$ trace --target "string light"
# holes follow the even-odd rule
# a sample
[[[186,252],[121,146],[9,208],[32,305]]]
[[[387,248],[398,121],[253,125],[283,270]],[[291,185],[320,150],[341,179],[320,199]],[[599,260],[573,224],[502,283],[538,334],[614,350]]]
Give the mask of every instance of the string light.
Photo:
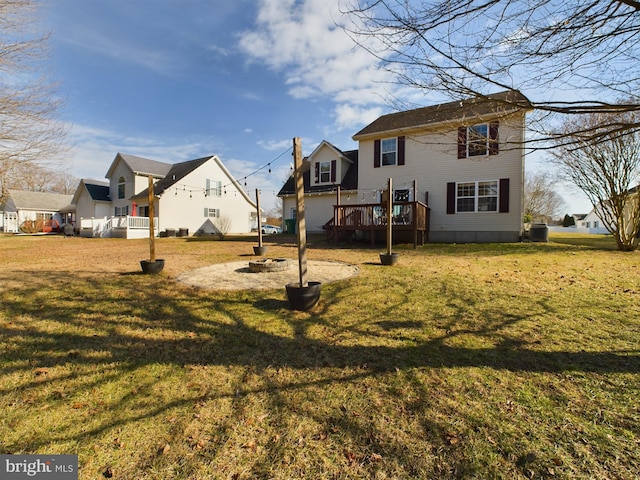
[[[292,147],[289,147],[272,160],[260,167],[255,170],[244,177],[244,186],[247,187],[247,181],[246,183],[247,178],[251,177],[256,174],[265,169],[268,169],[268,172],[271,173],[271,164],[278,160],[290,151],[293,156],[293,151]],[[232,185],[237,182],[231,182],[222,186],[225,187]]]

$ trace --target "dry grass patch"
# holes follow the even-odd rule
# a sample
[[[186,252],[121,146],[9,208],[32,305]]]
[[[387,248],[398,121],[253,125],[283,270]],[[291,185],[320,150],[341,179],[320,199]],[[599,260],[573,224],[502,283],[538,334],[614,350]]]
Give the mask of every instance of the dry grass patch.
[[[602,238],[557,236],[549,244],[467,245],[427,245],[416,250],[401,247],[399,266],[378,266],[378,249],[334,247],[312,237],[310,257],[359,264],[360,276],[324,286],[320,304],[310,312],[289,311],[283,290],[225,292],[200,290],[175,283],[174,277],[185,271],[250,255],[253,238],[221,242],[158,239],[158,256],[166,258],[165,272],[156,277],[138,275],[138,261],[146,256],[145,241],[0,237],[0,324],[1,453],[78,453],[81,479],[117,478],[121,479],[300,478],[633,478],[640,475],[640,380],[640,255],[602,248]],[[285,235],[271,242],[270,255],[294,257],[296,248]]]

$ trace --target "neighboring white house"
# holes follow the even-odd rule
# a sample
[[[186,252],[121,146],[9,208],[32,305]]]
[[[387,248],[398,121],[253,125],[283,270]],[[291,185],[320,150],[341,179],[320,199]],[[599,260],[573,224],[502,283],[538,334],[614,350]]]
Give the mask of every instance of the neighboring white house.
[[[155,226],[159,234],[178,235],[211,234],[223,230],[227,233],[248,233],[256,223],[256,206],[216,155],[174,164],[166,163],[126,154],[118,153],[107,172],[108,183],[82,181],[75,195],[77,216],[81,223],[81,236],[114,236],[128,238],[139,238],[148,236],[148,216],[149,212],[148,189],[148,178],[152,177],[154,185]]]
[[[104,219],[109,217],[111,213],[110,184],[107,182],[89,179],[81,179],[73,197],[72,203],[76,206],[76,218],[85,220],[84,223],[85,229],[84,236],[101,236],[107,233],[101,230],[107,225]],[[90,229],[86,227],[89,222],[86,220],[91,220],[92,225]],[[80,228],[79,224],[76,228]]]
[[[609,232],[606,227],[604,223],[598,215],[595,209],[592,209],[590,213],[586,215],[583,219],[576,221],[576,228],[578,232],[586,233],[601,234],[608,234]]]
[[[512,242],[521,240],[523,232],[523,196],[525,117],[529,103],[523,95],[510,91],[492,95],[485,101],[470,99],[381,116],[352,137],[359,142],[358,151],[344,152],[324,141],[305,160],[305,211],[307,230],[317,232],[343,220],[334,218],[334,212],[349,212],[349,208],[333,210],[338,200],[336,190],[340,186],[340,205],[380,203],[389,178],[393,180],[393,202],[419,202],[420,205],[405,205],[408,209],[427,206],[427,237],[429,242]],[[282,199],[285,219],[295,218],[295,196],[291,177],[278,194]],[[383,225],[385,218],[375,218],[380,208],[360,211],[357,223],[364,225],[360,233],[366,237],[368,228],[373,233],[377,225]],[[403,222],[401,212],[394,211],[393,228]],[[513,102],[519,103],[523,107],[514,107]]]
[[[60,231],[62,226],[67,220],[67,215],[71,216],[73,209],[69,208],[72,201],[72,196],[52,193],[15,190],[8,190],[8,194],[2,204],[1,223],[2,231],[9,233],[17,233],[21,231],[30,233]]]

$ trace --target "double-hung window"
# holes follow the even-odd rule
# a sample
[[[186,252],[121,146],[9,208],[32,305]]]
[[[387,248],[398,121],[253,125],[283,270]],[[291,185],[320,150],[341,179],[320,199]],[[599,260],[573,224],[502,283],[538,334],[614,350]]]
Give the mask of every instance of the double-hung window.
[[[498,212],[498,181],[484,181],[478,183],[477,211],[481,212]]]
[[[498,212],[498,180],[492,181],[465,182],[457,183],[456,188],[456,213],[467,212]]]
[[[222,182],[208,179],[206,179],[206,185],[205,196],[215,196],[222,197]]]
[[[331,164],[330,160],[325,162],[320,162],[319,170],[320,169],[319,175],[319,179],[320,183],[326,183],[331,181]]]
[[[382,166],[400,166],[405,165],[405,151],[406,137],[404,136],[392,137],[394,138],[378,139],[374,140],[374,168],[378,168]]]
[[[209,208],[205,207],[204,210],[204,215],[205,217],[214,218],[220,218],[220,209],[213,208]]]
[[[392,165],[396,165],[397,153],[397,138],[390,138],[381,140],[381,163],[383,166]]]
[[[315,184],[335,183],[337,174],[337,160],[332,160],[330,161],[320,161],[315,163]]]
[[[489,128],[487,124],[480,124],[469,127],[467,131],[467,141],[468,155],[469,157],[476,156],[483,156],[488,154],[488,145],[489,137],[488,132]]]
[[[460,127],[458,130],[458,158],[465,158],[481,156],[494,155],[498,154],[499,147],[498,132],[499,122],[486,123]]]

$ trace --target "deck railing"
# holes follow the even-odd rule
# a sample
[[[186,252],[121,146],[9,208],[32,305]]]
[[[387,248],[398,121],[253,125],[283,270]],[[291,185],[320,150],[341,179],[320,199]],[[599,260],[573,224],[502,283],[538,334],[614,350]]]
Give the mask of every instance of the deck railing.
[[[103,237],[115,236],[127,238],[132,238],[131,232],[134,231],[133,238],[142,238],[145,231],[148,232],[149,226],[149,217],[129,216],[119,216],[115,217],[91,218],[80,218],[80,225],[81,231],[89,232],[86,236]],[[155,217],[154,224],[157,232],[159,225],[158,217]]]
[[[386,205],[379,204],[334,205],[334,218],[325,225],[326,229],[335,233],[334,237],[337,241],[340,231],[374,231],[386,229],[388,224],[387,211]],[[414,244],[421,240],[425,241],[429,226],[429,207],[421,202],[398,202],[393,204],[391,220],[394,231],[414,231]]]

